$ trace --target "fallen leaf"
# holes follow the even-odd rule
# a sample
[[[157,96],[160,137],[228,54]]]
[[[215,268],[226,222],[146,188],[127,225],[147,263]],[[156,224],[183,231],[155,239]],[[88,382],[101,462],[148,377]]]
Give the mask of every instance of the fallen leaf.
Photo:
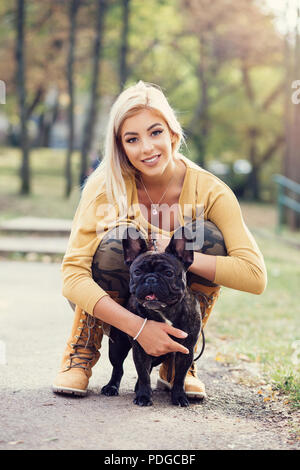
[[[251,360],[247,355],[243,354],[239,354],[238,357],[240,359],[246,362],[251,362]]]
[[[225,358],[222,354],[218,353],[215,358],[215,361],[220,362],[225,362]]]

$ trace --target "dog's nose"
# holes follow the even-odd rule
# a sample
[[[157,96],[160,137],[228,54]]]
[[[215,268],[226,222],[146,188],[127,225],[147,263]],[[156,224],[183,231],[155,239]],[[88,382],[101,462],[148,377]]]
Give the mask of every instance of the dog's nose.
[[[148,284],[152,284],[157,282],[157,280],[155,276],[153,275],[151,275],[147,277],[146,281]]]

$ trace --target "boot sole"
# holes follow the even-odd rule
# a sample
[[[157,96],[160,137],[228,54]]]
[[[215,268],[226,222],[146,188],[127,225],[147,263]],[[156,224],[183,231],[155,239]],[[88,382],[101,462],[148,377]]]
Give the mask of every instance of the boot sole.
[[[72,388],[65,387],[61,387],[54,385],[52,387],[52,391],[55,393],[71,395],[78,396],[86,396],[87,394],[87,390],[83,390]]]
[[[171,391],[172,387],[172,385],[168,382],[158,377],[157,382],[157,387],[158,389]],[[195,398],[203,400],[203,399],[207,398],[207,396],[205,392],[194,392],[188,391],[190,392],[185,392],[187,396],[191,398]]]

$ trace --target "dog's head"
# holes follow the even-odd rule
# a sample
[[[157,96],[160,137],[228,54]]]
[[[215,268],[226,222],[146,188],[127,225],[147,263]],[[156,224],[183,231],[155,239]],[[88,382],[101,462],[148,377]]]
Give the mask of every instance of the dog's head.
[[[182,299],[186,289],[186,272],[188,268],[194,261],[193,250],[187,248],[187,244],[190,240],[190,234],[182,227],[175,232],[171,239],[169,244],[164,252],[149,251],[145,240],[136,229],[130,227],[125,231],[123,241],[122,239],[125,264],[130,267],[130,293],[135,296],[137,301],[147,308],[154,309],[174,305]]]

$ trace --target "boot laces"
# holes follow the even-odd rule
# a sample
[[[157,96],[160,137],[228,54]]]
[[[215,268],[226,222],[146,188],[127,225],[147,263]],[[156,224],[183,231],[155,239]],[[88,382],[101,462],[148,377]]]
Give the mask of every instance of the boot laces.
[[[195,363],[193,362],[188,372],[188,373],[194,377],[198,376],[197,375],[197,372]]]
[[[77,343],[73,344],[72,346],[75,352],[70,354],[70,363],[69,368],[82,368],[88,370],[90,364],[94,358],[98,350],[95,345],[97,329],[98,326],[96,318],[86,313],[86,318],[82,322],[83,326],[78,328],[82,331],[81,332],[79,337]]]

